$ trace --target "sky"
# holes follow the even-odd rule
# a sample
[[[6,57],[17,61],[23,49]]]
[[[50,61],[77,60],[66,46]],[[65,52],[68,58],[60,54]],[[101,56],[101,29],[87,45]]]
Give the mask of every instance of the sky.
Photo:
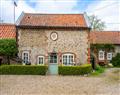
[[[117,31],[119,30],[120,32],[120,0],[15,0],[16,2],[17,3],[17,7],[15,9],[15,15],[16,21],[20,15],[23,11],[27,13],[46,13],[63,14],[80,14],[86,12],[88,16],[89,15],[95,15],[104,22],[105,22],[106,27],[105,29],[106,31],[111,30]],[[14,6],[13,2],[14,0],[4,0],[0,0],[0,20],[4,22],[5,23],[14,23]]]

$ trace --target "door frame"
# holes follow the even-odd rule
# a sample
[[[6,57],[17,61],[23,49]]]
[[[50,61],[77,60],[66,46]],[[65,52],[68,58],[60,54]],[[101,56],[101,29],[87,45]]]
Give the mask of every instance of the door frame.
[[[56,55],[57,56],[57,60],[56,58],[57,62],[55,63],[50,63],[50,58],[49,60],[50,54],[54,53],[54,52],[50,52],[52,53],[48,53],[48,66],[49,74],[52,75],[57,75],[58,74],[58,70],[56,74],[52,74],[50,71],[50,66],[55,65],[56,65],[57,71],[58,69],[58,62],[59,64],[58,59],[58,53],[55,52]]]
[[[51,64],[49,61],[50,61],[49,58],[50,54],[54,53],[55,52],[52,52],[48,53],[48,55],[48,65]],[[53,64],[58,64],[59,63],[58,60],[59,62],[58,53],[56,53],[57,57],[57,63],[52,63]]]

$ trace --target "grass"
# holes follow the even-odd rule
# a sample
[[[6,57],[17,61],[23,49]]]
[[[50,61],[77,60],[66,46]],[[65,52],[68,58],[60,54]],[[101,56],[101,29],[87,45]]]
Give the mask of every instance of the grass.
[[[89,75],[94,76],[98,76],[103,73],[105,72],[105,67],[97,66],[96,70]]]

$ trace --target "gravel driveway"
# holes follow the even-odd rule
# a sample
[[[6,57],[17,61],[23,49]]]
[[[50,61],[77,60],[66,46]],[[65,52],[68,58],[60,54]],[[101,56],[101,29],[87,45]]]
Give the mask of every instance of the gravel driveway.
[[[119,71],[117,71],[113,69],[114,70],[109,70],[101,76],[99,77],[92,77],[74,76],[48,76],[30,75],[0,75],[0,95],[120,95],[120,85],[119,74],[120,69],[118,69]],[[114,77],[116,78],[113,78]]]

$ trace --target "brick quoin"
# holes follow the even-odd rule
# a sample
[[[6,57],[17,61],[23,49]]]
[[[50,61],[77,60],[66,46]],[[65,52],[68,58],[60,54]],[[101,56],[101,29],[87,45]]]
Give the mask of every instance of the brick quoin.
[[[87,49],[88,53],[87,55],[88,57],[87,62],[90,63],[90,48]]]

